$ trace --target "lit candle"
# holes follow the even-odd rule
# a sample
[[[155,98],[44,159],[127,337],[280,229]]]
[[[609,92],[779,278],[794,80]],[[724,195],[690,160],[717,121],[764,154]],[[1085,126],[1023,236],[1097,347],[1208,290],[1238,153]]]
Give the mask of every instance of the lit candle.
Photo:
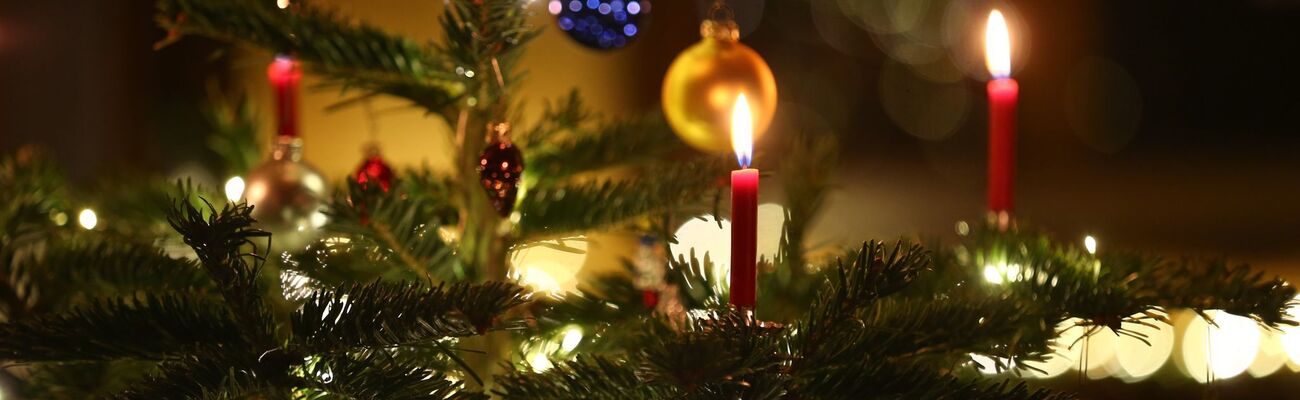
[[[737,308],[754,310],[756,298],[756,278],[757,202],[759,178],[759,170],[750,167],[753,153],[752,115],[744,93],[737,97],[732,116],[732,143],[741,169],[733,171],[731,175],[732,191],[731,245],[732,249],[730,274],[731,278],[730,303]]]
[[[297,61],[290,56],[284,55],[277,55],[274,60],[268,67],[267,72],[268,78],[272,86],[276,104],[277,132],[279,136],[298,137],[298,87],[302,74]]]
[[[1016,110],[1018,95],[1018,83],[1011,76],[1010,36],[1003,15],[995,9],[990,14],[986,30],[986,64],[993,78],[987,86],[990,107],[989,124],[988,209],[1004,217],[1012,212],[1014,202],[1013,197],[1015,152]]]

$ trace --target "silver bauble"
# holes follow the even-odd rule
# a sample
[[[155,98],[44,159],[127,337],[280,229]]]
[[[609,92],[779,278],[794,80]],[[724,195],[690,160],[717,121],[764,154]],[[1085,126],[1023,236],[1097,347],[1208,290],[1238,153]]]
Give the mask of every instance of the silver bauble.
[[[316,238],[319,229],[328,220],[323,212],[324,201],[327,196],[326,180],[318,170],[301,159],[301,139],[281,135],[277,140],[270,159],[253,169],[248,175],[245,194],[248,203],[254,207],[252,215],[257,221],[255,227],[272,233],[272,247],[278,250],[292,250],[302,248]]]

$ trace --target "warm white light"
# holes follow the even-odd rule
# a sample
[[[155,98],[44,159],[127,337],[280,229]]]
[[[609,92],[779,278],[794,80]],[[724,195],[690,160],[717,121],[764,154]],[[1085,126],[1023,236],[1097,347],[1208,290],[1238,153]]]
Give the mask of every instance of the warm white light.
[[[583,337],[583,331],[581,327],[577,325],[568,325],[563,331],[560,349],[564,352],[570,352],[576,348],[580,343]]]
[[[224,186],[224,192],[228,200],[232,202],[237,202],[243,195],[245,188],[245,181],[240,177],[236,176],[227,180]]]
[[[289,0],[276,0],[276,4],[278,8],[282,9],[286,9],[289,6],[290,2]]]
[[[1089,235],[1084,238],[1084,246],[1086,250],[1089,254],[1096,254],[1097,250],[1098,242],[1093,236]]]
[[[534,354],[533,354],[529,361],[529,363],[534,372],[543,372],[554,367],[546,353],[539,352]]]
[[[1164,366],[1172,353],[1175,340],[1174,327],[1158,321],[1147,321],[1151,326],[1139,324],[1126,323],[1122,326],[1127,330],[1145,335],[1150,345],[1130,336],[1122,335],[1116,338],[1117,346],[1116,356],[1122,375],[1118,377],[1127,382],[1136,382],[1147,378]],[[1134,319],[1141,315],[1133,315]]]
[[[576,289],[577,282],[576,275],[586,261],[588,243],[584,237],[577,237],[552,246],[539,245],[522,248],[511,253],[512,274],[519,282],[537,291],[548,292],[559,292]]]
[[[733,147],[740,165],[743,169],[749,167],[753,153],[753,127],[752,116],[746,96],[742,93],[737,97],[733,111],[731,125],[732,130],[731,134]]]
[[[683,223],[674,233],[678,244],[671,246],[673,259],[684,258],[689,259],[692,248],[697,259],[703,260],[706,253],[715,267],[717,285],[724,288],[729,278],[731,225],[728,220],[717,221],[711,216],[702,216],[697,218],[692,218]],[[779,251],[785,215],[785,210],[781,205],[774,203],[763,203],[758,206],[757,213],[758,228],[757,251],[758,255],[771,260]]]
[[[85,229],[89,230],[95,228],[98,222],[96,212],[88,208],[83,210],[79,213],[78,218],[79,224]]]
[[[1282,333],[1281,342],[1286,353],[1289,357],[1292,363],[1300,365],[1300,326],[1284,326],[1280,328]],[[1298,300],[1287,310],[1287,314],[1293,319],[1300,318],[1300,294],[1294,300]]]
[[[1269,376],[1282,368],[1286,363],[1288,359],[1288,355],[1282,342],[1282,333],[1268,329],[1260,328],[1261,334],[1261,341],[1254,362],[1248,367],[1247,372],[1252,376],[1258,378]]]
[[[1182,367],[1189,376],[1204,384],[1211,379],[1220,380],[1234,377],[1245,371],[1253,362],[1257,354],[1261,336],[1260,329],[1253,320],[1215,310],[1206,311],[1218,326],[1211,326],[1202,318],[1196,317],[1189,323],[1183,336]],[[1211,374],[1207,375],[1206,364]]]
[[[995,284],[999,284],[1003,283],[1003,274],[997,266],[991,265],[985,265],[983,272],[984,277],[987,282]]]
[[[996,78],[1006,78],[1010,76],[1011,70],[1011,60],[1010,37],[1006,22],[1000,11],[994,10],[989,15],[985,38],[986,50],[986,64],[991,74]]]

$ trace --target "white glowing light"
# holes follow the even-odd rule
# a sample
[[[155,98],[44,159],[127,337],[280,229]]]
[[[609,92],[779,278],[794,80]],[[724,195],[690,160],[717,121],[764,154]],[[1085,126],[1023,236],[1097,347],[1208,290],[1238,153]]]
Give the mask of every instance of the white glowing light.
[[[1284,326],[1280,328],[1282,335],[1280,340],[1283,348],[1293,364],[1300,365],[1300,326]],[[1300,318],[1300,302],[1296,302],[1287,310],[1287,314],[1293,319]],[[1300,294],[1294,299],[1300,301]]]
[[[681,225],[674,233],[678,244],[671,246],[673,259],[684,258],[689,259],[692,248],[697,259],[703,260],[706,253],[715,267],[719,284],[729,279],[731,225],[729,221],[723,220],[719,223],[710,216],[704,216],[700,218],[692,218]],[[764,203],[759,205],[757,212],[757,252],[759,256],[770,260],[775,257],[779,249],[785,210],[781,205],[773,203]]]
[[[517,250],[510,257],[512,268],[511,275],[521,283],[536,291],[547,292],[559,292],[575,289],[577,282],[576,275],[585,262],[588,243],[585,238],[580,237],[572,240],[565,240],[563,248],[550,247],[538,245]]]
[[[553,365],[546,354],[540,352],[536,353],[530,358],[529,363],[534,372],[542,372],[551,369]]]
[[[1124,324],[1124,329],[1145,335],[1150,345],[1130,336],[1122,335],[1117,338],[1117,346],[1116,357],[1122,373],[1119,378],[1127,382],[1135,382],[1145,379],[1153,374],[1166,364],[1172,353],[1176,335],[1173,327],[1158,321],[1147,321],[1155,327],[1128,323]]]
[[[1182,359],[1181,365],[1186,374],[1202,383],[1235,377],[1245,371],[1255,360],[1261,337],[1260,329],[1253,320],[1215,310],[1206,311],[1218,326],[1211,326],[1202,317],[1196,317],[1189,323],[1183,336]],[[1205,369],[1208,363],[1210,370]]]
[[[276,0],[276,4],[278,8],[282,9],[286,9],[290,4],[290,0]]]
[[[310,223],[313,228],[320,228],[324,226],[328,221],[328,216],[324,213],[320,211],[314,211],[310,216]]]
[[[998,264],[986,264],[983,270],[983,275],[986,281],[993,284],[1001,284],[1009,281],[1016,282],[1024,280],[1028,272],[1023,267],[1018,264],[1009,264],[1002,263]],[[1046,276],[1040,276],[1040,280]]]
[[[551,0],[548,4],[548,10],[551,14],[556,15],[560,13],[563,9],[563,6],[559,0]]]
[[[998,267],[993,265],[985,265],[983,273],[984,277],[987,282],[995,284],[999,284],[1003,283],[1003,276],[1002,272],[1000,272]]]
[[[78,221],[81,226],[85,229],[90,230],[95,228],[98,224],[98,220],[96,212],[92,209],[86,208],[81,211],[78,216]]]
[[[746,97],[744,93],[740,93],[735,102],[731,120],[731,130],[732,144],[739,163],[742,168],[749,168],[753,153],[753,126],[751,111]]]
[[[995,10],[990,13],[986,29],[985,41],[986,47],[986,64],[991,74],[996,78],[1006,78],[1010,76],[1011,70],[1011,60],[1010,37],[1005,19],[1000,11]]]
[[[1265,377],[1274,373],[1282,368],[1287,363],[1288,355],[1282,342],[1283,333],[1267,329],[1260,328],[1261,334],[1261,341],[1255,359],[1246,371],[1252,376],[1258,378]]]
[[[1096,254],[1097,250],[1098,242],[1093,236],[1089,235],[1084,237],[1084,246],[1086,250],[1089,254]]]
[[[563,331],[560,349],[564,352],[570,352],[576,348],[580,344],[583,337],[583,331],[581,327],[577,325],[569,325]]]
[[[237,202],[243,195],[245,188],[245,181],[238,175],[227,180],[224,186],[224,192],[228,200],[232,202]]]

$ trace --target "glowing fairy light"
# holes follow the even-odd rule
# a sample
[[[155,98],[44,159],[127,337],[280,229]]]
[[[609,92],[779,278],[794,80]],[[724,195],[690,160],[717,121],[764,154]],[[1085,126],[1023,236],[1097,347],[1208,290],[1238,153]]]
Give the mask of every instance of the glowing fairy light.
[[[1187,375],[1202,383],[1235,377],[1248,369],[1255,359],[1261,339],[1260,329],[1253,320],[1216,310],[1210,310],[1205,313],[1214,320],[1216,326],[1208,324],[1204,318],[1196,317],[1187,325],[1182,342],[1182,368]]]
[[[86,208],[81,211],[78,216],[78,222],[83,228],[87,230],[91,230],[95,228],[98,224],[98,220],[96,212],[92,209]]]
[[[224,193],[229,201],[236,202],[243,197],[243,195],[246,185],[244,180],[239,175],[226,180],[224,187]]]
[[[1088,235],[1084,239],[1084,246],[1087,252],[1090,254],[1096,255],[1098,243],[1094,236]]]
[[[565,353],[573,351],[581,342],[583,338],[583,331],[581,327],[577,325],[570,325],[565,327],[562,336],[560,347],[561,351],[565,352]]]

